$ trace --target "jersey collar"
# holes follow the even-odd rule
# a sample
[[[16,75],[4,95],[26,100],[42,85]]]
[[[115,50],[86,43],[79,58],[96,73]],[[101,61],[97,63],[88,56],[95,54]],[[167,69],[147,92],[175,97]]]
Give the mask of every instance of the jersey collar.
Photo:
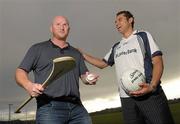
[[[51,39],[49,39],[50,44],[54,47],[61,49],[69,49],[70,47],[70,45],[67,41],[67,46],[63,48],[61,48],[53,43]]]
[[[130,36],[128,38],[122,37],[122,40],[127,40],[131,38],[132,36],[138,32],[138,30],[134,30]]]

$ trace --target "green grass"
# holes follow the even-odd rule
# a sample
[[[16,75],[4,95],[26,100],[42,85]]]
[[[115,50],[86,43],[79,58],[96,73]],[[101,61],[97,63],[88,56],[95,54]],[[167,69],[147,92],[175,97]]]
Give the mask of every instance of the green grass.
[[[92,113],[90,114],[92,118],[93,124],[123,124],[122,117],[122,113],[120,108],[116,108],[114,109],[109,109],[98,112]],[[174,100],[169,102],[170,103],[169,105],[175,122],[175,124],[180,124],[180,99],[176,99],[178,100]],[[14,120],[13,122],[12,120],[12,124],[35,124],[35,121],[33,120],[31,120],[27,122],[18,120]],[[0,122],[0,124],[9,124],[9,122],[5,121],[7,122]]]
[[[175,122],[175,124],[180,124],[180,102],[178,103],[170,104],[170,108]]]
[[[114,111],[108,110],[104,110],[104,111],[91,114],[92,119],[93,123],[94,124],[121,124],[123,123],[122,118],[122,111],[121,113],[119,108],[116,109],[112,110]],[[175,124],[180,124],[180,102],[176,103],[173,103],[169,104],[173,117],[174,118]]]
[[[109,112],[107,113],[106,113],[95,115],[90,116],[92,117],[93,124],[118,124],[122,123],[122,113],[120,112]]]

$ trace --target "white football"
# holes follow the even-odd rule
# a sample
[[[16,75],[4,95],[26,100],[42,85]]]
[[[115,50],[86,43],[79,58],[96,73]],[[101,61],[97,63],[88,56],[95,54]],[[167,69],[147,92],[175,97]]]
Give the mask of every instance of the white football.
[[[139,84],[145,82],[145,78],[143,74],[143,72],[142,74],[139,70],[135,69],[130,69],[126,71],[125,71],[122,76],[122,85],[124,90],[128,92],[132,91],[136,91],[140,89],[142,87],[139,87]]]

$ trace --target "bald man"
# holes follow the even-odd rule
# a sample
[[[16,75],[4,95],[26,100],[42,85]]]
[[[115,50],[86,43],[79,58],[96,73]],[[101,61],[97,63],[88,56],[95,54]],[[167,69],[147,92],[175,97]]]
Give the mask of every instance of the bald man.
[[[98,78],[97,74],[93,74],[95,77],[93,81],[86,80],[87,76],[92,73],[89,72],[84,62],[84,60],[80,52],[73,47],[66,41],[69,33],[70,27],[67,18],[60,16],[56,16],[53,20],[51,25],[50,30],[52,34],[52,38],[47,41],[42,42],[32,45],[26,54],[24,58],[18,67],[16,71],[16,82],[28,92],[31,96],[36,98],[37,102],[36,124],[92,124],[91,119],[87,111],[82,104],[80,99],[79,84],[79,78],[81,78],[82,82],[86,84],[95,84]],[[51,61],[55,58],[64,56],[70,56],[75,58],[76,63],[76,67],[71,71],[65,74],[55,81],[49,86],[45,90],[42,86],[42,84],[48,76],[52,66]],[[34,82],[29,79],[28,73],[33,71],[34,75]]]

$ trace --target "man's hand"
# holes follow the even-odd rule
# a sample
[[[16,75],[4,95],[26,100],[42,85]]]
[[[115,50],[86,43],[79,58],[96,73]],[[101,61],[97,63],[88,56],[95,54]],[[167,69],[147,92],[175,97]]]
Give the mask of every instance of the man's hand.
[[[149,93],[154,91],[154,89],[150,84],[146,83],[142,83],[138,85],[142,88],[141,89],[136,91],[130,92],[128,93],[131,95],[136,97],[141,96],[142,96]]]
[[[86,81],[91,85],[95,85],[99,77],[99,76],[93,73],[86,72]]]
[[[81,76],[82,81],[86,84],[89,85],[95,85],[98,80],[99,76],[96,74],[88,72],[85,73],[85,74]]]
[[[41,94],[43,93],[44,89],[41,84],[33,83],[29,83],[29,84],[26,89],[28,91],[29,95],[33,97],[37,97]]]

